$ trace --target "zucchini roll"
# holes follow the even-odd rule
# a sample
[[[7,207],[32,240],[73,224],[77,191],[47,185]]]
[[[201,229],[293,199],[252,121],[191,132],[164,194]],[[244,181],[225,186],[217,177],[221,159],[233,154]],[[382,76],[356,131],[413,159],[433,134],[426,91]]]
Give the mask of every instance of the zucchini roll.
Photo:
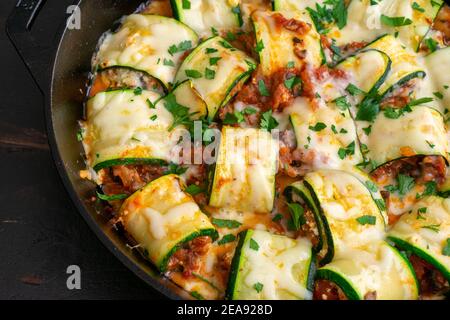
[[[446,199],[434,196],[430,196],[423,199],[416,204],[411,213],[402,216],[389,232],[388,237],[396,246],[410,254],[410,258],[416,270],[421,285],[422,293],[444,293],[449,290],[450,272],[450,199]],[[422,259],[433,268],[422,265],[417,259]]]
[[[179,268],[189,269],[190,265],[194,259],[204,248],[198,244],[212,243],[206,239],[214,241],[218,236],[217,232],[207,217],[200,209],[191,196],[183,191],[184,186],[177,175],[167,175],[153,181],[146,186],[129,197],[123,204],[119,213],[119,219],[125,230],[132,238],[143,254],[148,259],[162,272],[175,271]],[[180,255],[176,254],[180,249],[184,249]]]
[[[214,207],[225,208],[231,208],[242,211],[248,211],[262,213],[268,213],[272,211],[274,205],[275,191],[275,176],[277,168],[278,145],[269,132],[263,130],[250,128],[246,129],[223,126],[218,155],[211,186],[209,204]]]
[[[327,106],[316,107],[312,105],[305,98],[297,98],[288,110],[290,116],[290,120],[295,133],[297,144],[297,148],[302,152],[302,162],[309,165],[312,169],[340,169],[344,167],[351,167],[363,161],[363,157],[360,148],[355,125],[348,109],[342,110],[331,104]]]
[[[356,249],[348,250],[336,257],[332,262],[317,270],[314,297],[320,300],[361,300],[365,299],[370,300],[410,300],[418,298],[418,287],[414,272],[409,262],[402,254],[385,242],[382,242],[370,250],[361,250]]]
[[[449,148],[446,132],[442,115],[437,111],[431,108],[423,106],[417,106],[398,117],[392,117],[388,112],[380,112],[371,127],[370,135],[364,133],[360,134],[360,138],[367,146],[367,158],[372,162],[372,169],[376,169],[398,159],[422,156],[440,156],[447,160]]]
[[[294,183],[285,190],[285,194],[289,202],[299,203],[303,206],[306,220],[302,227],[313,239],[318,256],[320,264],[324,265],[332,260],[334,256],[351,248],[363,248],[369,246],[383,238],[387,218],[382,198],[378,191],[373,189],[374,185],[370,180],[363,182],[360,177],[343,171],[325,170],[308,173],[303,181]]]
[[[320,36],[315,29],[309,17],[308,13],[282,12],[255,11],[252,16],[256,37],[257,44],[261,47],[259,54],[262,72],[263,76],[269,76],[280,69],[287,68],[288,65],[294,63],[293,67],[301,70],[305,63],[315,67],[319,67],[324,59],[320,40]]]
[[[167,88],[172,83],[185,51],[192,49],[197,45],[198,37],[194,31],[184,24],[174,19],[155,15],[133,14],[128,16],[124,19],[120,28],[114,33],[107,34],[102,43],[94,59],[94,63],[100,70],[112,67],[126,67],[145,72],[161,81]]]
[[[186,57],[176,75],[176,84],[180,83],[186,80],[191,80],[192,86],[205,102],[208,109],[208,119],[213,121],[219,108],[223,106],[234,96],[256,67],[256,62],[243,52],[232,47],[227,41],[220,37],[213,37],[203,42]]]
[[[397,32],[399,39],[409,47],[418,50],[420,43],[431,27],[443,3],[442,0],[435,1],[421,0],[385,0],[374,3],[372,0],[351,0],[347,10],[348,19],[344,27],[339,30],[335,26],[329,33],[331,37],[335,38],[338,45],[354,42],[369,41],[383,34]],[[395,17],[401,17],[402,21],[395,23],[393,21]],[[400,28],[394,25],[402,23]]]
[[[315,267],[313,254],[310,241],[300,238],[295,240],[284,236],[274,235],[264,231],[248,230],[239,234],[239,242],[233,258],[226,297],[233,300],[274,300],[278,299],[311,300]]]
[[[188,1],[180,0],[171,0],[172,8],[174,15],[177,19],[190,27],[202,36],[210,36],[214,34],[214,29],[217,31],[232,31],[238,29],[243,23],[240,11],[240,0],[192,0]]]
[[[87,121],[82,122],[83,142],[86,153],[88,165],[96,171],[110,166],[140,163],[145,164],[162,164],[173,159],[173,151],[182,133],[177,129],[169,131],[173,121],[173,115],[160,103],[154,104],[160,97],[156,92],[143,90],[117,90],[98,93],[87,101]]]
[[[432,84],[430,89],[427,95],[434,94],[435,99],[434,104],[440,105],[439,109],[443,114],[447,115],[450,110],[450,72],[446,72],[450,69],[450,47],[446,48],[440,49],[432,53],[425,57],[425,60],[427,68],[427,73],[429,76],[429,80]]]

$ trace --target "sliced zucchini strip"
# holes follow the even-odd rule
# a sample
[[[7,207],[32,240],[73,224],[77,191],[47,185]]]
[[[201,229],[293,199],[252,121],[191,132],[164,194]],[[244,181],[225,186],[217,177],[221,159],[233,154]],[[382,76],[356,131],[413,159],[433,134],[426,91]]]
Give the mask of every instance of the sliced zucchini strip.
[[[389,232],[389,239],[393,242],[400,248],[411,252],[428,262],[441,272],[448,281],[450,281],[450,254],[448,250],[450,235],[450,199],[446,199],[434,196],[421,199],[415,206],[411,214],[404,214]],[[443,249],[447,247],[446,251]]]
[[[217,161],[213,178],[209,203],[212,207],[227,208],[232,208],[238,210],[265,213],[271,212],[274,206],[275,190],[275,176],[277,169],[277,164],[278,146],[275,140],[269,132],[263,130],[250,128],[246,129],[223,126]]]
[[[154,92],[144,90],[140,91],[132,90],[117,90],[99,93],[88,100],[86,109],[87,115],[87,121],[82,123],[83,137],[83,143],[89,165],[97,171],[105,167],[122,164],[141,163],[154,163],[169,162],[173,157],[171,152],[179,140],[181,133],[178,128],[169,132],[168,128],[172,125],[173,117],[171,113],[165,109],[163,105],[158,104],[153,108],[149,107],[161,97]]]
[[[329,264],[317,270],[316,279],[324,279],[332,282],[339,286],[349,300],[363,300],[366,296],[375,294],[376,300],[412,300],[418,298],[418,287],[414,272],[408,261],[394,248],[383,241],[375,246],[372,250],[349,250],[337,257]]]
[[[191,196],[183,191],[184,187],[179,177],[175,175],[167,175],[153,181],[146,186],[129,197],[122,205],[119,218],[127,233],[132,236],[143,253],[161,272],[165,272],[170,258],[183,244],[201,236],[209,236],[214,240],[219,236],[207,216],[200,209]]]
[[[412,108],[412,112],[408,112],[396,119],[387,118],[384,112],[379,113],[372,126],[370,135],[360,134],[361,140],[365,139],[368,150],[366,157],[372,161],[373,170],[391,161],[406,157],[421,155],[438,155],[448,159],[448,154],[449,148],[443,119],[441,114],[437,111],[431,108],[423,106],[417,106]]]
[[[100,69],[116,66],[127,67],[146,72],[158,79],[167,87],[173,82],[177,69],[181,62],[185,50],[195,47],[198,41],[198,36],[192,29],[180,22],[174,19],[155,15],[133,14],[126,17],[118,31],[107,35],[102,43],[94,60],[94,64]]]
[[[320,217],[320,221],[315,221],[319,228],[320,235],[326,244],[325,249],[320,255],[322,265],[331,261],[333,257],[351,248],[363,248],[383,238],[385,229],[386,219],[383,206],[377,204],[365,184],[352,174],[343,171],[327,170],[320,170],[307,174],[302,182],[303,186],[295,183],[291,186],[315,214],[315,217]],[[314,206],[310,206],[311,198],[314,202]],[[310,191],[308,196],[304,190]],[[371,222],[365,223],[366,220]]]
[[[342,30],[334,29],[327,34],[336,40],[338,45],[341,45],[356,41],[370,41],[375,38],[386,33],[393,34],[397,33],[398,39],[405,45],[412,50],[417,51],[422,40],[430,28],[444,1],[414,0],[385,0],[374,3],[370,0],[352,0],[348,7],[348,17],[347,24]],[[399,18],[403,17],[409,24],[397,27],[389,26],[382,22],[382,16],[393,18]],[[413,9],[413,6],[418,6],[419,10]]]
[[[315,9],[316,3],[321,4],[325,1],[323,0],[273,0],[273,9],[276,11],[302,11],[309,7]]]
[[[447,173],[445,181],[442,185],[438,187],[439,195],[445,198],[450,198],[450,170],[447,170]]]
[[[255,61],[243,52],[234,48],[226,41],[220,37],[213,37],[203,42],[185,59],[177,73],[176,78],[176,83],[180,83],[186,80],[191,79],[193,87],[208,106],[208,119],[213,120],[219,108],[226,104],[248,78],[252,71],[257,67]]]
[[[181,105],[189,108],[189,113],[192,114],[192,119],[197,119],[206,117],[207,113],[207,108],[206,104],[202,99],[199,94],[193,87],[191,80],[187,80],[176,86],[172,93],[175,97],[177,102]]]
[[[450,70],[450,47],[438,50],[425,57],[425,61],[427,68],[427,75],[429,78],[427,82],[431,82],[432,86],[430,97],[432,93],[436,94],[434,104],[441,104],[440,111],[447,114],[450,109],[450,72],[447,71]]]
[[[423,66],[418,63],[417,54],[403,47],[400,41],[398,41],[393,35],[384,35],[367,46],[367,48],[378,50],[388,55],[392,62],[390,71],[386,79],[380,87],[379,90],[379,95],[383,97],[405,83],[415,78],[425,78],[425,72]]]
[[[323,60],[323,54],[320,41],[320,36],[317,32],[307,12],[283,12],[255,11],[252,16],[256,36],[257,44],[262,48],[259,52],[260,61],[263,75],[268,76],[280,69],[286,68],[288,64],[294,62],[294,66],[299,69],[306,63],[314,67],[320,66]],[[302,23],[306,23],[305,27],[305,31],[301,33],[289,30],[282,25],[280,21],[294,19]],[[295,52],[304,52],[305,58],[300,58]]]
[[[242,24],[242,18],[240,12],[240,0],[191,0],[187,2],[184,0],[171,0],[172,8],[176,18],[190,27],[200,35],[205,36],[213,36],[212,27],[218,31],[231,31],[239,28]]]
[[[365,94],[369,94],[376,93],[378,89],[385,81],[391,69],[392,62],[388,55],[381,51],[374,49],[366,49],[346,58],[337,64],[335,68],[344,71],[350,77],[349,82],[364,92],[355,94],[352,102],[355,104],[359,103],[364,98]],[[343,95],[338,93],[336,94],[327,94],[331,96],[335,99]],[[330,89],[337,91],[334,87]]]
[[[239,242],[233,258],[227,292],[227,298],[234,300],[282,300],[312,300],[312,290],[315,267],[311,245],[308,240],[300,238],[296,240],[283,236],[271,234],[265,231],[247,230],[239,234]]]
[[[297,98],[289,109],[290,120],[294,129],[297,142],[297,146],[304,154],[310,154],[313,160],[312,167],[315,169],[339,169],[345,167],[353,166],[363,161],[363,157],[360,150],[356,130],[355,124],[348,109],[342,110],[337,107],[330,104],[327,106],[318,108],[313,106],[304,98]]]

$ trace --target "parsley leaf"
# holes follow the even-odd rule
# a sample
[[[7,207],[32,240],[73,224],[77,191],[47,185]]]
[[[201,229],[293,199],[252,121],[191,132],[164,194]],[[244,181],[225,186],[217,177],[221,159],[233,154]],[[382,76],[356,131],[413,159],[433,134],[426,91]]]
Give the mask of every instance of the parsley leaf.
[[[126,199],[129,196],[126,194],[122,194],[108,195],[102,194],[98,192],[96,192],[97,196],[97,198],[102,200],[105,201],[114,201]]]
[[[300,83],[302,83],[301,82],[300,78],[296,76],[292,76],[292,77],[284,81],[284,84],[286,88],[290,90],[296,85]]]
[[[265,48],[264,44],[262,39],[260,40],[256,43],[255,50],[255,51],[259,53],[260,52]]]
[[[258,84],[258,88],[261,95],[266,97],[270,97],[270,93],[267,88],[265,83],[263,79],[259,80]]]
[[[191,9],[191,4],[190,0],[182,0],[182,8],[187,10],[190,9]]]
[[[325,129],[326,127],[327,129],[327,125],[321,122],[316,123],[314,126],[309,126],[309,129],[316,132],[319,132]]]
[[[189,108],[184,106],[177,103],[176,98],[173,93],[169,93],[164,99],[164,106],[172,115],[174,119],[169,131],[171,131],[179,125],[184,125],[188,126],[192,125],[192,120],[189,118],[196,113],[189,113]]]
[[[402,17],[404,16],[396,17],[390,17],[383,14],[381,16],[381,23],[387,26],[394,26],[392,27],[404,26],[412,24],[412,20],[408,18]]]
[[[357,222],[362,225],[375,225],[376,223],[376,217],[374,216],[368,215],[364,215],[356,219]]]
[[[187,187],[186,187],[184,191],[189,194],[193,196],[197,195],[201,193],[205,192],[205,189],[197,185],[193,184],[192,184]]]
[[[187,170],[188,169],[187,167],[183,167],[179,165],[174,163],[170,163],[167,170],[163,173],[166,175],[171,174],[181,175],[184,174]]]
[[[260,125],[261,129],[265,129],[265,130],[269,131],[269,132],[277,127],[279,123],[278,122],[272,115],[272,110],[270,110],[262,114]]]
[[[359,120],[372,122],[377,116],[379,112],[380,108],[379,102],[377,98],[372,97],[368,97],[362,101],[358,107],[358,111],[356,116],[356,120]]]
[[[339,109],[343,110],[344,111],[350,108],[350,105],[348,101],[347,100],[346,96],[341,96],[333,101]]]
[[[354,96],[360,94],[364,94],[365,92],[354,85],[353,84],[349,84],[346,88],[346,90],[350,95]]]
[[[446,256],[450,256],[450,238],[447,238],[446,241],[446,243],[442,250],[442,254]]]
[[[202,77],[202,73],[197,70],[192,70],[189,69],[185,70],[185,72],[186,76],[194,79],[197,79]]]
[[[249,243],[249,247],[254,250],[257,251],[259,250],[259,245],[255,240],[251,238]]]
[[[234,229],[238,228],[243,224],[235,220],[219,219],[213,218],[212,221],[213,224],[220,228],[223,228]]]
[[[287,203],[288,208],[291,215],[292,223],[295,230],[299,230],[301,226],[305,224],[306,220],[304,214],[304,209],[300,204],[296,203]]]
[[[257,292],[258,293],[260,293],[263,289],[264,285],[261,283],[258,282],[254,284],[253,287]]]
[[[224,235],[218,242],[218,245],[222,245],[232,242],[236,240],[236,236],[232,234],[226,234],[228,235]]]
[[[407,175],[401,174],[397,175],[398,189],[399,194],[403,196],[405,195],[414,187],[415,183],[414,178],[411,177]]]
[[[216,72],[214,70],[207,68],[205,68],[205,78],[209,80],[213,80],[215,78]]]

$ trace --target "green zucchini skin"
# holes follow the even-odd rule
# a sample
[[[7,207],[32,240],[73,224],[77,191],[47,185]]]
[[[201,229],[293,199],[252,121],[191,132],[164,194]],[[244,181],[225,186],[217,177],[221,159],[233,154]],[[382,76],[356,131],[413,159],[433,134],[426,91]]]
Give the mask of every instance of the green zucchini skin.
[[[114,159],[102,162],[94,166],[93,170],[97,172],[100,171],[100,170],[114,166],[125,165],[149,165],[162,166],[167,165],[167,162],[163,160],[159,159],[134,158],[123,158],[121,159]]]
[[[238,238],[239,238],[237,246],[235,250],[235,253],[232,260],[227,289],[226,288],[225,298],[228,300],[233,300],[234,292],[235,292],[236,284],[239,274],[239,270],[241,265],[242,259],[242,251],[244,243],[246,243],[246,240],[252,236],[253,232],[252,230],[246,230],[239,233]]]
[[[362,298],[349,281],[342,275],[338,273],[331,270],[323,269],[319,269],[316,273],[316,280],[327,280],[336,284],[344,293],[349,300],[362,300]]]
[[[190,241],[199,237],[206,236],[210,237],[213,241],[217,240],[219,236],[217,230],[213,229],[204,229],[193,233],[188,236],[181,241],[168,252],[166,256],[162,259],[160,263],[158,263],[159,269],[161,273],[165,273],[167,271],[168,263],[173,254],[175,254],[182,246]]]
[[[394,243],[396,247],[406,251],[409,251],[416,255],[420,258],[433,265],[436,269],[440,271],[447,280],[450,281],[450,270],[448,269],[431,255],[427,252],[402,239],[398,238],[394,236],[388,236],[388,240]]]

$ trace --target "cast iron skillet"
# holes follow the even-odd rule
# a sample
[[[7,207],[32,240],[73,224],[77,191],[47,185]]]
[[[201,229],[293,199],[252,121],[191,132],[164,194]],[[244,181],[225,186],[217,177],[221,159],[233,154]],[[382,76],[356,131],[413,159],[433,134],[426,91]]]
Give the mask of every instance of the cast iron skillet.
[[[144,281],[163,294],[172,299],[190,299],[189,295],[170,281],[160,275],[145,261],[126,246],[125,242],[113,229],[101,215],[98,207],[89,199],[94,195],[95,185],[79,177],[79,171],[86,168],[81,155],[83,150],[76,138],[77,122],[83,115],[84,90],[90,67],[91,58],[101,34],[110,29],[121,16],[132,13],[143,0],[18,0],[17,4],[7,21],[7,34],[30,71],[44,95],[46,124],[49,142],[57,169],[70,196],[79,211],[90,227],[106,247],[124,264]],[[66,26],[68,6],[79,5],[81,16],[81,30],[69,30]]]

